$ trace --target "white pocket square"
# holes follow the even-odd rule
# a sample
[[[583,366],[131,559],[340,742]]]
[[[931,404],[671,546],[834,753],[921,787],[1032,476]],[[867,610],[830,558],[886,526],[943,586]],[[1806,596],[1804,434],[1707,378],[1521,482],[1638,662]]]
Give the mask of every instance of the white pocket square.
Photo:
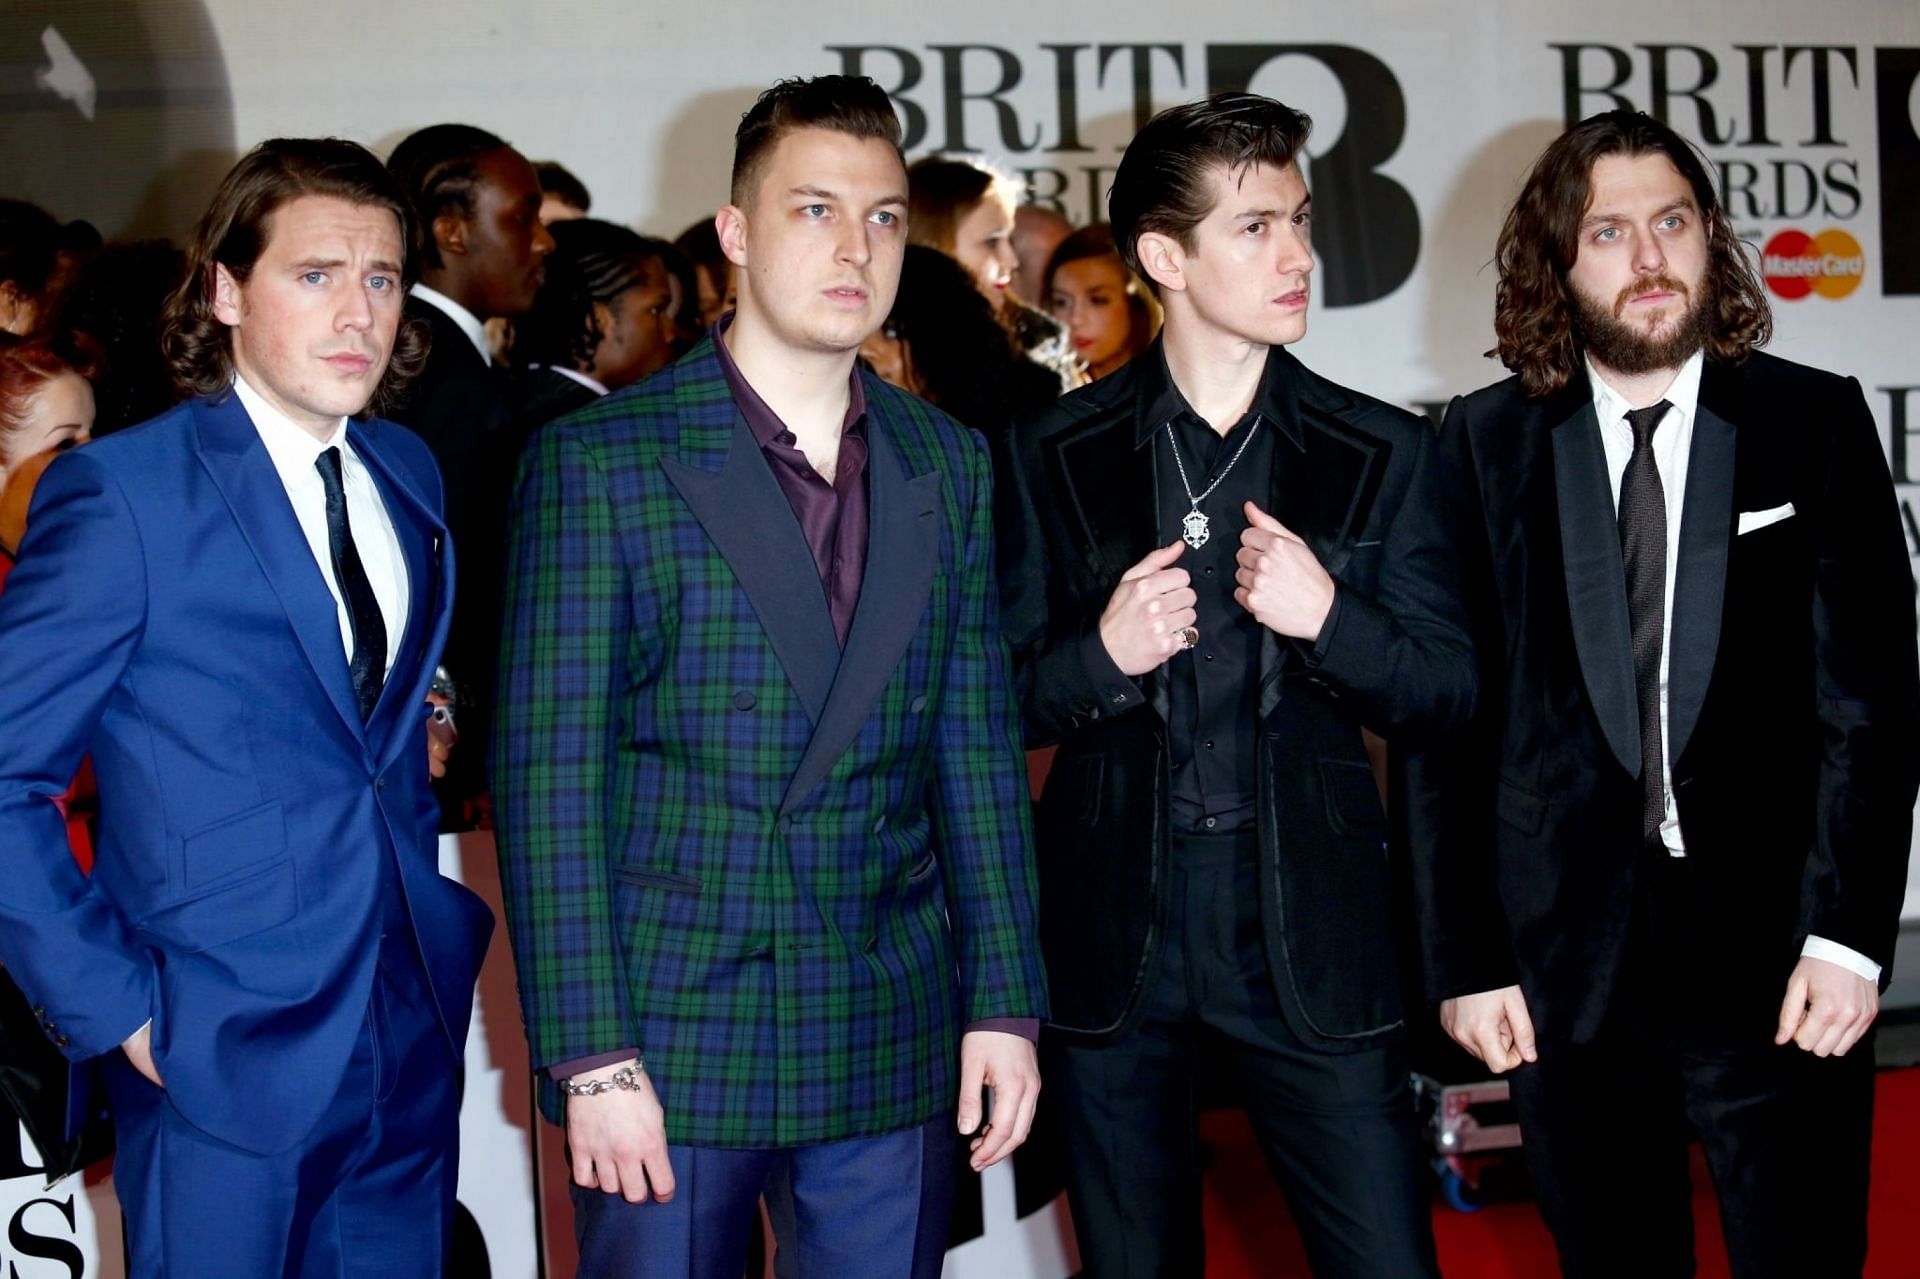
[[[1742,535],[1778,522],[1792,516],[1796,513],[1792,502],[1777,507],[1756,511],[1740,512],[1738,518],[1737,535]]]

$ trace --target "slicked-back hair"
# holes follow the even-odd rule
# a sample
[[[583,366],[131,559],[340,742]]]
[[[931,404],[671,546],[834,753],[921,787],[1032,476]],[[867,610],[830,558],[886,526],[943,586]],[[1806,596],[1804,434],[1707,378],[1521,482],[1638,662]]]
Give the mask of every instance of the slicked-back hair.
[[[782,137],[799,128],[818,128],[887,143],[900,156],[901,129],[890,98],[872,79],[862,76],[826,75],[805,79],[784,79],[767,89],[743,116],[735,134],[735,147],[730,186],[730,203],[744,207],[753,197],[762,166]]]
[[[555,246],[546,260],[546,276],[529,313],[515,320],[512,361],[518,368],[538,364],[585,371],[604,336],[595,316],[594,303],[611,304],[617,297],[644,282],[648,261],[664,259],[665,242],[644,237],[625,227],[589,217],[556,223],[549,227]]]
[[[482,158],[510,147],[507,142],[486,130],[462,124],[440,124],[421,129],[405,138],[390,155],[386,165],[399,181],[425,229],[422,244],[421,269],[437,269],[444,265],[431,229],[438,218],[449,215],[470,219],[475,215]]]
[[[975,159],[932,156],[920,159],[908,168],[909,211],[908,216],[908,241],[952,255],[956,252],[959,226],[985,199],[1000,199],[1011,216],[1024,194],[1022,186],[1013,176]]]
[[[1311,131],[1310,117],[1266,96],[1228,92],[1167,109],[1154,116],[1127,147],[1109,192],[1108,207],[1116,248],[1126,265],[1158,293],[1158,285],[1142,267],[1137,248],[1140,235],[1151,232],[1170,236],[1190,252],[1196,247],[1194,231],[1216,204],[1212,177],[1223,168],[1237,182],[1252,165],[1278,169],[1297,162]]]
[[[1502,227],[1496,249],[1495,349],[1488,352],[1521,378],[1524,391],[1533,396],[1549,395],[1566,385],[1583,358],[1570,273],[1580,249],[1579,229],[1590,204],[1593,168],[1603,157],[1664,155],[1687,182],[1707,230],[1708,261],[1700,295],[1710,309],[1705,347],[1711,357],[1737,363],[1770,338],[1771,312],[1759,280],[1721,208],[1713,182],[1698,151],[1678,133],[1644,112],[1616,110],[1589,117],[1560,136],[1538,158]]]
[[[401,234],[403,289],[417,279],[421,230],[413,208],[394,176],[365,147],[340,139],[283,139],[264,141],[229,170],[195,229],[188,248],[185,277],[162,311],[160,342],[177,387],[184,396],[223,394],[235,376],[229,328],[213,313],[218,267],[224,267],[237,283],[245,284],[270,238],[272,215],[281,207],[301,197],[329,197],[393,212]],[[368,407],[375,410],[390,401],[425,362],[429,338],[425,323],[401,319],[390,361]]]

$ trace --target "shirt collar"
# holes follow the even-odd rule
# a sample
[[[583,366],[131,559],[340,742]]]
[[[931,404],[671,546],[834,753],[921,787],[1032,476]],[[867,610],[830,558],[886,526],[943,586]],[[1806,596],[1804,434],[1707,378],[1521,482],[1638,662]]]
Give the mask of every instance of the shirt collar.
[[[1134,359],[1141,370],[1137,393],[1135,447],[1140,447],[1177,416],[1194,412],[1175,383],[1166,362],[1163,339],[1156,338],[1147,350]],[[1297,447],[1305,448],[1299,415],[1292,360],[1279,345],[1270,348],[1261,381],[1251,407]]]
[[[434,306],[454,322],[467,337],[489,368],[493,363],[483,321],[467,308],[450,297],[422,283],[415,283],[410,295]]]
[[[737,366],[722,338],[734,320],[734,312],[729,312],[716,321],[710,335],[722,372],[734,401],[758,443],[764,449],[776,442],[790,430],[748,382]],[[857,359],[850,375],[850,389],[847,411],[842,426],[843,433],[857,430],[867,413],[867,402]]]
[[[609,394],[609,388],[590,376],[568,367],[557,365],[533,365],[534,368],[543,368],[572,380],[602,396]]]
[[[270,403],[242,377],[235,373],[234,390],[277,468],[284,473],[311,471],[320,455],[329,448],[338,447],[347,455],[346,418],[341,418],[326,440],[321,440]]]
[[[1696,350],[1683,364],[1669,387],[1662,397],[1678,415],[1691,420],[1696,412],[1704,364],[1704,351]],[[1620,424],[1632,406],[1623,396],[1607,383],[1589,358],[1583,357],[1588,374],[1593,404],[1597,419],[1604,425]]]

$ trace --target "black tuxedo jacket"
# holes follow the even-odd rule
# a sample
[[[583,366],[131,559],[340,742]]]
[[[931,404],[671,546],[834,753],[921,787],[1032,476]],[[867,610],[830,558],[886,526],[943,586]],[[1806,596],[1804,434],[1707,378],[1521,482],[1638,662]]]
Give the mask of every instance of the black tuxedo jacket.
[[[1671,616],[1668,734],[1673,791],[1691,868],[1714,904],[1709,947],[1741,1020],[1769,1027],[1805,937],[1812,932],[1891,965],[1920,763],[1913,587],[1886,464],[1858,383],[1761,354],[1736,367],[1709,361],[1703,373],[1687,475]],[[1442,434],[1442,470],[1467,586],[1481,676],[1475,731],[1467,748],[1421,753],[1410,761],[1409,815],[1431,999],[1520,984],[1541,1037],[1581,1043],[1596,1031],[1621,966],[1640,850],[1639,724],[1617,520],[1585,373],[1555,396],[1527,399],[1514,378],[1452,402]]]
[[[1308,543],[1339,585],[1337,615],[1318,647],[1264,634],[1258,695],[1260,791],[1258,821],[1268,962],[1286,1017],[1303,1039],[1332,1051],[1366,1046],[1403,1025],[1384,814],[1361,729],[1390,738],[1459,735],[1470,717],[1474,675],[1452,553],[1438,517],[1433,431],[1422,419],[1314,376],[1282,348],[1274,348],[1260,410],[1277,432],[1267,509]],[[1157,529],[1156,422],[1144,418],[1168,377],[1158,344],[1115,374],[1068,396],[1011,440],[1019,517],[1004,533],[1003,609],[1029,729],[1029,744],[1060,747],[1037,813],[1042,941],[1056,1028],[1096,1038],[1124,1033],[1140,1013],[1164,933],[1169,774],[1164,670],[1117,684],[1086,659],[1101,614],[1124,571],[1178,531]],[[1220,536],[1236,536],[1244,522],[1237,512],[1219,516]]]
[[[387,414],[422,437],[431,449],[444,477],[448,526],[455,550],[456,598],[443,661],[459,688],[458,725],[465,743],[452,754],[447,778],[437,786],[448,826],[457,826],[463,802],[485,790],[485,744],[491,740],[492,701],[498,656],[507,502],[519,447],[502,371],[489,366],[460,327],[437,306],[409,297],[406,314],[428,324],[433,342],[425,365]]]

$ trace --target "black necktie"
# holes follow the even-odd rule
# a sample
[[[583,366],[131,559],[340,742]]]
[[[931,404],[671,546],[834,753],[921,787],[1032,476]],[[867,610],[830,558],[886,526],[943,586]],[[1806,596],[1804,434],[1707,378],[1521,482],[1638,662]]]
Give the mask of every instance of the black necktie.
[[[342,475],[342,458],[339,448],[327,448],[315,461],[325,488],[329,548],[336,582],[347,605],[353,640],[350,673],[362,719],[370,718],[383,686],[388,641],[380,609],[353,539],[348,518]]]
[[[1633,447],[1622,478],[1618,508],[1618,525],[1623,554],[1639,712],[1643,793],[1643,839],[1655,840],[1665,815],[1659,678],[1664,628],[1667,532],[1664,491],[1651,447],[1656,426],[1670,406],[1665,401],[1624,414],[1633,433]]]

